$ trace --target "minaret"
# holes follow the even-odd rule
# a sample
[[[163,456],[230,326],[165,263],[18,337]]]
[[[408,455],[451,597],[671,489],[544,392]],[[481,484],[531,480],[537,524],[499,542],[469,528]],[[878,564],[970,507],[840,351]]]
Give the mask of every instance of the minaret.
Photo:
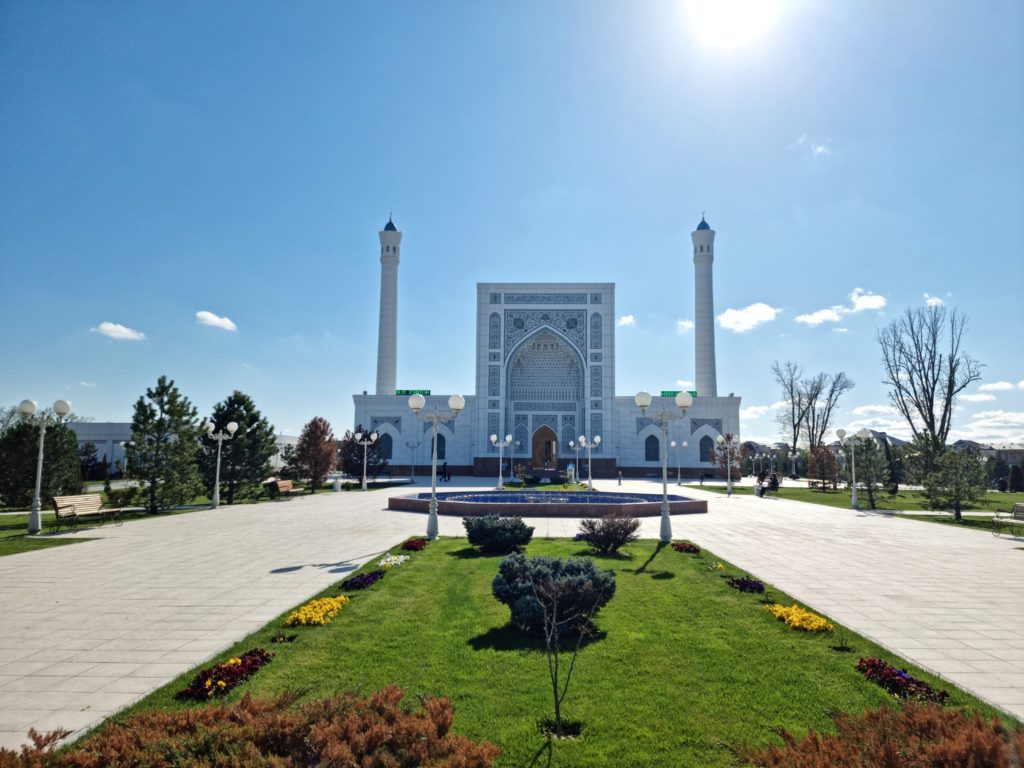
[[[694,248],[695,282],[695,367],[696,387],[698,396],[711,397],[717,396],[715,342],[714,335],[713,278],[712,272],[715,231],[710,228],[702,215],[702,219],[691,236]]]
[[[394,395],[396,391],[397,363],[397,305],[398,271],[402,233],[398,231],[389,215],[389,220],[379,235],[381,247],[381,278],[376,395]]]

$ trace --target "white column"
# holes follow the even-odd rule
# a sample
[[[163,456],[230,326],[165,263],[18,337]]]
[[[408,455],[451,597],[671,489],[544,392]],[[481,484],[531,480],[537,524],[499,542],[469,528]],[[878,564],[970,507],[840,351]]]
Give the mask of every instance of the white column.
[[[715,397],[717,393],[713,292],[713,250],[715,233],[702,218],[701,222],[691,236],[694,248],[695,290],[695,380],[698,396]]]
[[[397,370],[397,308],[398,272],[402,234],[390,220],[379,234],[381,249],[381,278],[376,395],[394,395],[396,390]]]

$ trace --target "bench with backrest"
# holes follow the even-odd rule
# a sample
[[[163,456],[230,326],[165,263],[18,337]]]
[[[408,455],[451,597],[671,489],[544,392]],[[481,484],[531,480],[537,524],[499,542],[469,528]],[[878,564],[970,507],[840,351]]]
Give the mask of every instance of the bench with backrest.
[[[1015,503],[1011,512],[996,512],[993,518],[993,534],[997,536],[1004,532],[1014,535],[1018,529],[1024,531],[1024,503]]]
[[[104,508],[101,494],[83,494],[85,495],[59,496],[53,498],[55,513],[54,532],[58,532],[62,523],[66,523],[73,532],[77,531],[79,522],[84,519],[97,518],[101,526],[108,518],[113,519],[118,526],[123,524],[121,508]]]
[[[302,493],[304,489],[295,487],[293,480],[276,480],[271,482],[267,483],[269,493],[272,498],[276,498],[284,496],[289,496]]]

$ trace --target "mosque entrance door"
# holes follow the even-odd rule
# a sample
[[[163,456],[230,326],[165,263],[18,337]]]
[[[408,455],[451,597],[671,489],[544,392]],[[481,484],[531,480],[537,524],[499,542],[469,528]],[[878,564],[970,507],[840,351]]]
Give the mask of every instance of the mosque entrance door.
[[[554,431],[548,426],[541,426],[534,434],[532,440],[532,469],[557,469],[557,437]]]

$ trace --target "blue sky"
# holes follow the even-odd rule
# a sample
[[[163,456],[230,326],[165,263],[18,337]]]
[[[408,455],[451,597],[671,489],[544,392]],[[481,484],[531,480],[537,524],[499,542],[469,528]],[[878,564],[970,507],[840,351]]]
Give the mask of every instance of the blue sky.
[[[970,317],[966,348],[987,367],[957,411],[953,436],[1024,443],[1024,359],[1020,315],[1024,268],[1024,6],[1018,2],[806,2],[726,3],[578,1],[506,3],[0,3],[0,250],[3,266],[1,403],[69,398],[79,414],[101,421],[129,419],[131,403],[163,373],[170,376],[204,413],[236,388],[248,392],[278,428],[294,435],[314,414],[328,417],[338,433],[352,424],[352,393],[374,389],[379,278],[378,232],[391,212],[404,235],[400,275],[399,386],[472,394],[476,282],[608,280],[617,283],[617,394],[665,389],[693,379],[693,334],[678,322],[694,319],[690,234],[704,210],[717,233],[715,270],[719,388],[743,395],[743,438],[774,439],[772,360],[797,360],[810,372],[846,370],[858,385],[843,401],[835,426],[866,425],[906,432],[886,406],[875,331],[906,308],[939,299]]]

